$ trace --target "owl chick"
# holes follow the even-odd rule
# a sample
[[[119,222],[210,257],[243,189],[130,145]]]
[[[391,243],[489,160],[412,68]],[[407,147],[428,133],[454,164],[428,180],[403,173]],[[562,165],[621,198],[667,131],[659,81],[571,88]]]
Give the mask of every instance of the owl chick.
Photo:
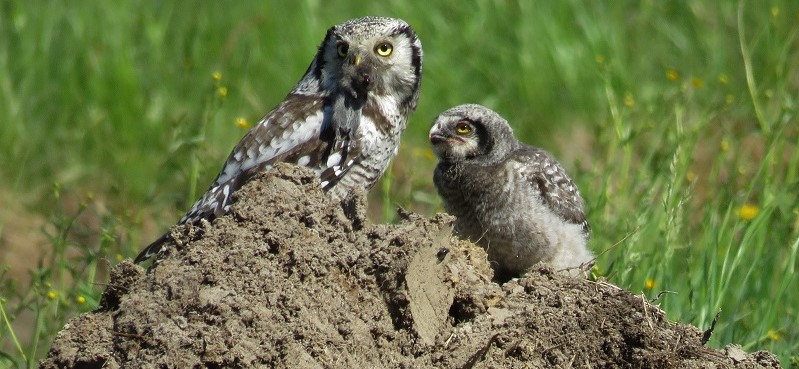
[[[508,122],[495,112],[481,105],[469,104],[455,107],[444,112],[435,119],[429,138],[440,161],[435,169],[434,182],[448,212],[456,217],[454,232],[484,247],[499,279],[517,276],[536,263],[545,261],[557,269],[576,267],[593,259],[592,253],[585,247],[589,237],[589,226],[583,211],[583,201],[574,183],[555,159],[547,151],[518,142]]]
[[[400,136],[406,127],[408,117],[416,108],[419,95],[423,56],[421,42],[411,27],[401,19],[365,17],[348,21],[330,28],[305,74],[291,92],[251,130],[236,145],[210,188],[177,224],[196,223],[202,219],[211,220],[228,212],[232,201],[231,195],[256,173],[278,162],[294,163],[314,170],[320,179],[323,190],[334,200],[344,200],[357,189],[370,189],[385,171],[398,149]],[[166,233],[143,250],[134,262],[141,262],[158,253],[170,238]]]

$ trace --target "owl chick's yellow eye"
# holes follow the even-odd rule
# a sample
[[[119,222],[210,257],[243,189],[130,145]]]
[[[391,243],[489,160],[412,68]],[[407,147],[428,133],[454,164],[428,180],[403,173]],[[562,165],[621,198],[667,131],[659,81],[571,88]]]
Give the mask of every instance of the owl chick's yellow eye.
[[[375,49],[376,53],[380,56],[385,57],[390,56],[393,51],[393,47],[390,43],[386,42],[379,44]]]
[[[348,44],[342,42],[337,45],[337,52],[340,57],[344,57],[347,55],[348,49]]]
[[[456,133],[460,135],[463,135],[471,133],[472,129],[470,125],[466,123],[458,123],[455,128]]]

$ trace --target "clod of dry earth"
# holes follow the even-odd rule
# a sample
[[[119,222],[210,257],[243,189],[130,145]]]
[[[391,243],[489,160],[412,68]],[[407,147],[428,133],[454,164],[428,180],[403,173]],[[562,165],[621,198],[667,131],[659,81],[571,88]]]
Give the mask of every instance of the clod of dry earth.
[[[501,285],[491,282],[491,272],[481,248],[450,238],[452,218],[440,214],[430,219],[402,212],[403,221],[395,225],[370,225],[365,219],[362,195],[345,207],[327,200],[312,172],[282,164],[270,173],[259,176],[239,191],[232,213],[200,228],[180,226],[172,231],[177,243],[171,254],[146,271],[126,260],[115,267],[99,310],[74,318],[56,337],[41,368],[114,368],[140,366],[172,368],[211,367],[340,368],[365,367],[390,368],[517,368],[550,367],[603,368],[780,368],[776,357],[766,352],[747,354],[734,345],[722,351],[702,347],[700,330],[667,321],[659,309],[636,296],[610,285],[572,278],[542,266],[525,277]]]

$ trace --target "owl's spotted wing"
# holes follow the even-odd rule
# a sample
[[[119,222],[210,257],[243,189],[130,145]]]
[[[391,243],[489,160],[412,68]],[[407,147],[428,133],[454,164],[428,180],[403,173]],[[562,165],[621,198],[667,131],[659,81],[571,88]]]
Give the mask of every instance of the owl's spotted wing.
[[[297,162],[301,157],[304,165],[312,167],[321,161],[325,147],[331,143],[321,140],[324,120],[323,100],[317,97],[304,95],[289,95],[279,106],[269,113],[235,146],[217,177],[206,193],[179,222],[179,224],[194,222],[202,218],[211,219],[225,214],[230,206],[232,193],[240,188],[253,174],[265,169],[275,162]]]
[[[360,153],[360,146],[353,143],[349,137],[341,137],[335,134],[332,122],[330,109],[325,108],[325,98],[317,96],[291,94],[276,108],[265,116],[234,148],[216,179],[209,189],[177,224],[195,223],[201,219],[211,220],[228,212],[232,202],[232,194],[241,187],[256,173],[266,169],[274,163],[283,162],[293,163],[314,169],[321,176],[325,190],[333,186],[347,171]],[[134,261],[138,262],[145,260],[158,253],[168,238],[165,234],[143,250]]]
[[[551,210],[567,221],[581,226],[586,234],[590,231],[590,227],[585,217],[582,199],[576,186],[558,162],[547,152],[541,149],[529,146],[525,146],[516,153],[513,158],[523,177],[527,179],[528,183],[539,192],[541,197]]]

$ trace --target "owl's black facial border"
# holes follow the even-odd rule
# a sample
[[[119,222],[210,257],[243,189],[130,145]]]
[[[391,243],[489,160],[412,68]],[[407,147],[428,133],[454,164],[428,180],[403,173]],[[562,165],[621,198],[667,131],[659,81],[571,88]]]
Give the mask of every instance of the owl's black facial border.
[[[479,143],[479,147],[483,147],[482,154],[486,155],[491,152],[492,152],[495,142],[487,132],[485,125],[475,125],[478,139]]]
[[[420,89],[422,77],[422,69],[423,53],[421,48],[421,44],[415,31],[408,25],[403,25],[394,32],[392,36],[403,34],[407,37],[411,46],[411,65],[414,69],[414,76],[416,77],[413,89],[416,93],[408,96],[401,104],[412,110],[416,109],[419,96],[418,92]]]
[[[339,40],[336,45],[336,50],[339,57],[344,58],[347,56],[349,49],[349,44],[343,40]]]

